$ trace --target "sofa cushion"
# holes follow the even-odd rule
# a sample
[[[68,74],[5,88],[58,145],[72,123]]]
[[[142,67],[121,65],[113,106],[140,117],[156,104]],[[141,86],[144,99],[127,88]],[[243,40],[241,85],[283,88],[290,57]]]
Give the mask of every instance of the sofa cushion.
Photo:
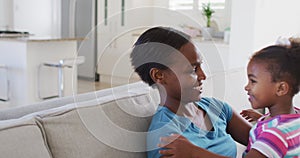
[[[21,118],[21,119],[2,121],[0,121],[0,149],[1,157],[10,158],[51,158],[51,154],[50,154],[47,146],[45,143],[44,138],[39,126],[36,122],[34,118]]]
[[[127,94],[117,92],[110,96],[102,97],[96,100],[86,102],[82,102],[67,106],[63,109],[56,109],[39,114],[39,119],[43,125],[51,152],[55,158],[80,158],[84,157],[88,158],[99,157],[113,158],[117,157],[130,158],[137,158],[146,157],[146,133],[153,114],[158,104],[158,96],[148,91],[132,91]]]

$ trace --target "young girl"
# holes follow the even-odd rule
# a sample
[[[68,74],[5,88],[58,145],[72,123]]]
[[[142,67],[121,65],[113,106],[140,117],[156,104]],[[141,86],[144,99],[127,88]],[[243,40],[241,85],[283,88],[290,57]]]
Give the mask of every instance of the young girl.
[[[300,80],[300,49],[296,43],[293,40],[290,47],[282,46],[271,46],[263,49],[253,55],[248,65],[247,72],[249,81],[245,88],[248,93],[250,102],[253,109],[264,108],[268,108],[270,113],[260,118],[250,131],[250,137],[248,146],[244,156],[247,157],[300,157],[300,110],[292,105],[293,97],[299,92]]]
[[[131,61],[134,68],[144,82],[148,83],[151,86],[157,87],[160,95],[160,104],[152,119],[147,135],[147,149],[149,158],[160,158],[164,152],[159,150],[164,148],[157,146],[161,137],[173,134],[180,134],[184,136],[197,147],[222,155],[232,157],[236,157],[236,144],[234,140],[246,145],[248,142],[249,131],[251,127],[245,120],[232,110],[228,104],[213,98],[201,98],[202,88],[202,82],[206,77],[201,67],[201,60],[194,45],[191,41],[189,36],[175,29],[163,27],[155,27],[146,31],[140,36],[135,44],[131,54]],[[189,148],[188,151],[193,148]]]
[[[253,126],[250,132],[249,143],[243,157],[250,158],[283,157],[288,158],[300,158],[300,110],[292,105],[293,97],[299,92],[300,80],[300,46],[292,40],[291,42],[291,46],[282,46],[276,45],[267,47],[254,54],[248,63],[247,72],[249,81],[245,88],[248,93],[250,103],[254,109],[263,108],[268,108],[269,112],[270,113],[259,118],[257,123]],[[193,155],[202,156],[211,154],[204,150],[197,148],[188,141],[188,140],[181,136],[178,138],[171,136],[162,139],[164,147],[168,148],[168,152],[164,152],[175,157],[179,157],[178,154],[188,154],[187,158]],[[210,155],[211,158],[223,156],[215,155]],[[192,150],[184,150],[184,149],[192,148]],[[247,115],[244,111],[244,116],[247,117]]]

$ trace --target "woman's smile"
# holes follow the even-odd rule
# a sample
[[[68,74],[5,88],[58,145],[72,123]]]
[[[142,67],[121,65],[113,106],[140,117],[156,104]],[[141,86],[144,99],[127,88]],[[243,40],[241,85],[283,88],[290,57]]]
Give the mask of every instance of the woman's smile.
[[[199,84],[199,86],[197,86],[193,87],[193,89],[198,91],[198,93],[199,91],[201,95],[202,91],[202,88],[203,90],[202,84],[203,83]]]

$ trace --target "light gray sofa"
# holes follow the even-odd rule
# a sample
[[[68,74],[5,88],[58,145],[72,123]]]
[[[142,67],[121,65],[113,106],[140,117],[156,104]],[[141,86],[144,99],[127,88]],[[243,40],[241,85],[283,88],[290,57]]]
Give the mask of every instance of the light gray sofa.
[[[127,158],[139,158],[146,157],[146,134],[151,118],[157,107],[159,100],[157,91],[150,88],[145,84],[141,82],[137,82],[132,84],[79,95],[51,100],[35,104],[0,111],[0,157],[7,158],[98,158],[102,157],[109,158],[114,158],[118,157]]]

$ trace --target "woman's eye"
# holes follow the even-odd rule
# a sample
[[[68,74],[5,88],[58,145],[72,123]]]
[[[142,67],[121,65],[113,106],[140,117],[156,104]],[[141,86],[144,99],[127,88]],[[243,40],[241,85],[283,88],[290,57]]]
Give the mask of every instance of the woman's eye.
[[[197,68],[193,68],[193,72],[196,72],[197,70]]]
[[[196,71],[201,67],[198,66],[196,66],[193,68],[194,72],[198,72]]]
[[[194,67],[191,72],[192,73],[196,73],[197,71],[197,67]]]
[[[200,67],[201,66],[193,66],[191,70],[190,68],[188,72],[193,74],[197,72]]]

